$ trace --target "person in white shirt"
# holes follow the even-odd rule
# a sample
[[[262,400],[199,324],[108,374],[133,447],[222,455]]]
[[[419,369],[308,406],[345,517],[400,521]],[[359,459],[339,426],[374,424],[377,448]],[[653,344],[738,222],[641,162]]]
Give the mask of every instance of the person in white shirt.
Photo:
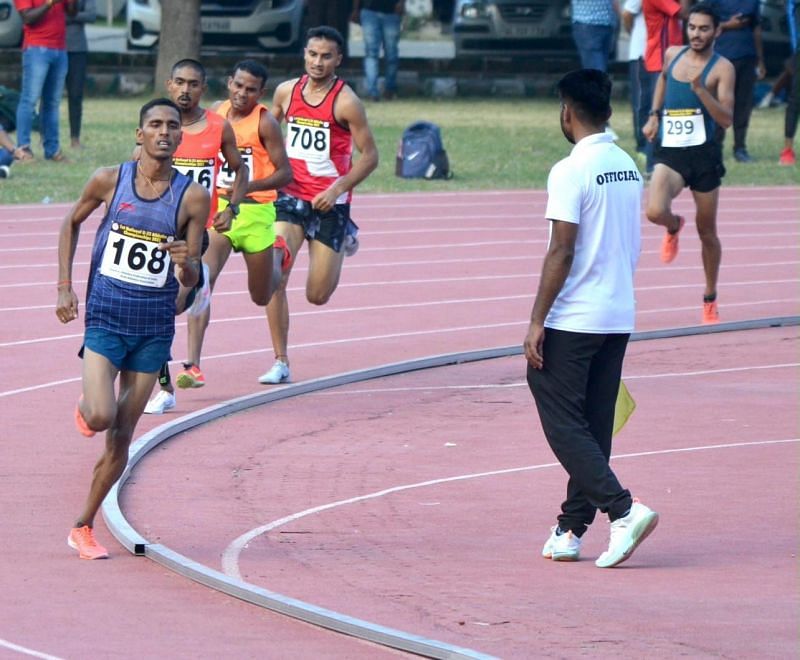
[[[641,130],[647,120],[650,107],[650,97],[643,104],[643,85],[642,76],[647,73],[644,69],[644,58],[647,36],[646,27],[642,5],[642,0],[626,0],[623,7],[622,16],[622,24],[628,35],[628,62],[630,97],[632,113],[632,121],[637,155],[642,154],[641,160],[645,159],[647,142],[644,137]]]
[[[633,278],[641,247],[640,231],[642,179],[634,161],[603,131],[611,113],[611,81],[605,72],[584,69],[567,73],[557,85],[561,102],[560,126],[567,140],[575,145],[569,156],[556,164],[549,173],[546,217],[550,223],[550,238],[524,348],[528,364],[527,378],[547,441],[569,476],[566,499],[541,555],[557,561],[574,561],[579,558],[582,536],[593,521],[598,509],[607,515],[611,524],[609,548],[595,562],[598,567],[611,567],[625,561],[658,524],[658,514],[632,498],[609,466],[615,406],[627,344],[634,325],[635,308]]]

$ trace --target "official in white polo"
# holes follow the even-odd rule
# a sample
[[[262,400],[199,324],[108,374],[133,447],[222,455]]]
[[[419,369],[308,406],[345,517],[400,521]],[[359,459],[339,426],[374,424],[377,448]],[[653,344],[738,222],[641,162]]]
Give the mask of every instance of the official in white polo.
[[[549,445],[568,474],[567,496],[542,553],[545,558],[569,562],[579,559],[582,538],[598,510],[608,515],[612,531],[608,549],[595,561],[598,567],[611,567],[623,562],[656,526],[659,515],[637,501],[623,487],[609,466],[615,405],[627,343],[634,326],[635,308],[633,278],[639,255],[642,181],[633,160],[604,132],[610,113],[611,81],[605,73],[589,68],[568,73],[558,84],[561,128],[567,140],[575,145],[568,157],[555,164],[549,175],[546,217],[550,223],[550,240],[524,346],[528,364],[527,377]]]

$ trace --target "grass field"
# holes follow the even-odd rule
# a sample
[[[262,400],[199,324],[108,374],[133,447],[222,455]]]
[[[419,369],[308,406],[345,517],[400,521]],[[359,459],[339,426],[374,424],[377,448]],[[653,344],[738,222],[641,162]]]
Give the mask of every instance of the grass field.
[[[567,154],[569,147],[558,127],[558,102],[554,99],[443,100],[415,99],[368,105],[368,116],[377,141],[381,158],[379,169],[358,188],[364,192],[379,192],[543,188],[551,165]],[[74,201],[92,171],[99,166],[115,164],[129,157],[134,144],[134,132],[140,106],[148,98],[88,98],[84,105],[83,149],[75,151],[64,147],[71,161],[67,165],[42,161],[39,145],[33,145],[39,159],[33,163],[13,166],[12,179],[0,181],[0,204],[37,203],[48,197],[53,202]],[[783,139],[783,108],[753,111],[747,146],[757,162],[743,166],[726,157],[727,174],[723,185],[790,185],[798,182],[797,169],[776,166]],[[440,124],[455,177],[448,181],[401,180],[394,175],[395,154],[399,137],[407,124],[423,119]],[[632,151],[631,119],[628,105],[618,100],[612,122],[623,148]],[[62,106],[62,143],[68,135],[65,102]],[[725,143],[730,153],[730,136]]]

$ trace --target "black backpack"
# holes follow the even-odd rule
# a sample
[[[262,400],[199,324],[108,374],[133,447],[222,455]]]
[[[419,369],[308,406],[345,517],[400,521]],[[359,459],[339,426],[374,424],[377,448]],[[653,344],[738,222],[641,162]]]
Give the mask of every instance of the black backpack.
[[[16,118],[17,108],[20,98],[20,93],[13,89],[0,85],[0,125],[8,132],[13,132],[16,128]],[[34,130],[40,130],[38,113],[34,112],[33,122],[32,126]]]
[[[421,121],[412,124],[405,129],[399,143],[396,161],[396,176],[404,178],[447,179],[452,178],[447,153],[443,146],[440,128],[435,124],[429,122]]]

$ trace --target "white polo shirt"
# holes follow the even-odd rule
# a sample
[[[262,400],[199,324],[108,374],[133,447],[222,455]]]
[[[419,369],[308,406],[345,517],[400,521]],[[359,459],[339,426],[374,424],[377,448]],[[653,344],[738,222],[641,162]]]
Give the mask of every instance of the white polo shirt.
[[[567,331],[589,333],[630,333],[634,327],[635,304],[633,279],[641,247],[640,226],[642,187],[641,175],[633,161],[605,132],[585,137],[576,144],[568,157],[557,163],[549,173],[546,218],[578,224],[574,258],[569,274],[545,321],[546,327]]]

